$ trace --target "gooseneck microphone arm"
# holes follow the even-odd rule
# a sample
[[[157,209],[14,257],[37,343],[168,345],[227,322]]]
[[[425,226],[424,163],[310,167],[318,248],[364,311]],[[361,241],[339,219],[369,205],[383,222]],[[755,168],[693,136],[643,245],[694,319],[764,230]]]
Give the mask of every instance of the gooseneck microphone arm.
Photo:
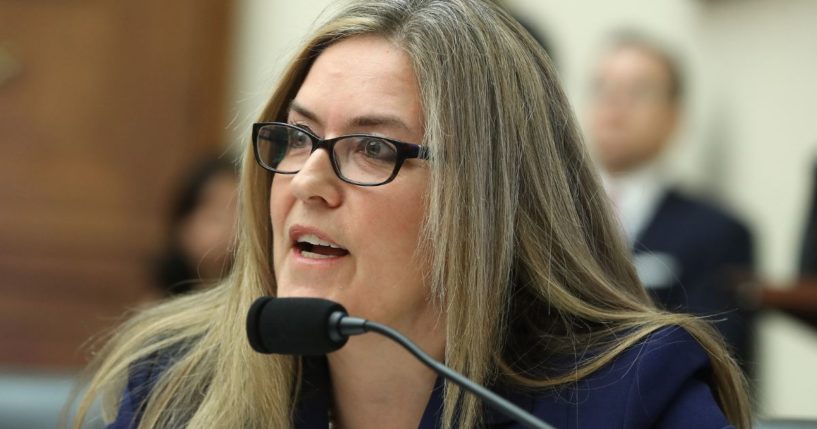
[[[537,429],[554,429],[512,403],[432,358],[406,337],[390,327],[360,318],[350,316],[342,305],[328,300],[316,298],[283,298],[261,297],[252,304],[247,317],[247,334],[250,345],[256,352],[295,355],[324,355],[339,349],[344,346],[350,336],[374,332],[395,341],[435,372],[485,401],[490,406],[528,428]]]
[[[357,335],[369,332],[374,332],[384,336],[398,343],[423,363],[440,375],[451,381],[485,401],[495,409],[525,426],[532,429],[553,429],[553,428],[507,400],[444,365],[431,357],[406,337],[397,331],[387,326],[363,319],[344,315],[340,312],[334,312],[330,318],[330,333],[334,331],[343,336]],[[336,324],[334,330],[331,324]]]

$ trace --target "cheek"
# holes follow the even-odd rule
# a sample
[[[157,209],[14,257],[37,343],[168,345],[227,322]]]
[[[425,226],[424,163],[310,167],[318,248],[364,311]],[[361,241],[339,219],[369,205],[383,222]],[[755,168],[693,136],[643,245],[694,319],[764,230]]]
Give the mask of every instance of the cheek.
[[[370,244],[366,247],[376,252],[384,252],[372,256],[378,259],[392,259],[391,266],[398,265],[407,261],[401,259],[411,256],[417,247],[419,238],[421,211],[414,207],[407,207],[396,211],[394,207],[384,206],[359,215],[357,223],[361,229],[361,233],[369,237]]]
[[[358,212],[355,221],[357,228],[357,236],[367,244],[356,254],[357,267],[355,287],[348,289],[349,294],[345,296],[349,310],[368,318],[408,329],[411,321],[419,314],[425,314],[424,308],[428,300],[429,288],[425,278],[429,268],[425,258],[420,258],[417,251],[425,208],[419,202],[415,205],[397,204],[374,204],[369,200],[369,210]]]
[[[380,272],[378,276],[387,276],[391,282],[397,281],[410,289],[416,289],[421,283],[421,274],[424,270],[416,256],[425,212],[425,207],[419,195],[412,195],[405,199],[384,201],[377,204],[371,204],[367,210],[358,213],[357,224],[360,228],[360,238],[366,237],[369,244],[366,250],[365,258],[373,263],[369,267]],[[414,203],[407,204],[408,200]]]
[[[661,140],[664,133],[664,118],[655,112],[644,111],[639,113],[634,119],[633,124],[633,137],[641,148],[647,149],[653,146],[656,142]]]

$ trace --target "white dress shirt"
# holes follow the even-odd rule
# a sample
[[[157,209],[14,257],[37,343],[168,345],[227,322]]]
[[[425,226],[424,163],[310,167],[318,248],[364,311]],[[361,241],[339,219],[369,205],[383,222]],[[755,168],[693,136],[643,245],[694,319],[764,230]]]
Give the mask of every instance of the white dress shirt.
[[[604,187],[613,203],[626,240],[632,246],[640,233],[647,227],[654,216],[669,187],[667,180],[661,173],[659,166],[655,164],[651,164],[637,170],[623,174],[614,176],[606,174],[602,175]]]

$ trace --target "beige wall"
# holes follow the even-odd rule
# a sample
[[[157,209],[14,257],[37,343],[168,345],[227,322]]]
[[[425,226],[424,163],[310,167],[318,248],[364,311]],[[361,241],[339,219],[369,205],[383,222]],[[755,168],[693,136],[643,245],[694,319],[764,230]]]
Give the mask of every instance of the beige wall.
[[[566,88],[581,118],[585,106],[587,82],[598,48],[612,30],[634,25],[675,46],[683,54],[692,83],[692,97],[685,132],[680,135],[670,165],[686,187],[706,191],[740,214],[754,229],[762,273],[769,279],[783,282],[792,278],[811,178],[811,165],[817,154],[817,2],[806,0],[745,1],[715,0],[619,0],[614,2],[581,0],[506,0],[506,4],[543,28],[553,47]],[[234,62],[236,79],[232,86],[235,136],[246,139],[248,127],[273,87],[277,73],[328,1],[314,0],[295,3],[278,0],[242,0],[237,17],[238,35]],[[817,417],[817,334],[783,315],[765,316],[761,326],[760,411],[767,415]]]
[[[326,0],[311,0],[296,2],[277,0],[242,0],[237,2],[236,21],[236,43],[233,50],[234,79],[231,90],[233,95],[232,121],[230,127],[235,136],[243,142],[249,139],[249,125],[256,120],[267,98],[271,95],[279,74],[316,20],[331,2]]]

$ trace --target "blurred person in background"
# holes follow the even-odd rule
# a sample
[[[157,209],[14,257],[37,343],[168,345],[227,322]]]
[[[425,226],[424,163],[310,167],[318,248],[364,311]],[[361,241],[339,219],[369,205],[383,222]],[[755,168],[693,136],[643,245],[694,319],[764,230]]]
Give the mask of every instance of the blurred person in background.
[[[682,121],[684,88],[681,70],[675,58],[657,42],[636,33],[629,32],[617,35],[602,56],[596,70],[590,114],[589,139],[603,170],[604,186],[615,207],[624,235],[634,254],[634,262],[640,278],[658,304],[669,310],[709,316],[731,345],[745,369],[751,360],[752,336],[751,316],[739,310],[738,299],[727,283],[733,270],[750,272],[753,267],[752,236],[739,220],[712,204],[679,191],[664,174],[661,159]]]
[[[156,285],[166,295],[185,293],[221,279],[229,270],[232,264],[232,253],[236,224],[237,208],[236,204],[238,180],[236,168],[232,163],[222,158],[214,158],[201,161],[191,169],[180,185],[171,208],[167,243],[160,256],[154,261],[153,272]]]

